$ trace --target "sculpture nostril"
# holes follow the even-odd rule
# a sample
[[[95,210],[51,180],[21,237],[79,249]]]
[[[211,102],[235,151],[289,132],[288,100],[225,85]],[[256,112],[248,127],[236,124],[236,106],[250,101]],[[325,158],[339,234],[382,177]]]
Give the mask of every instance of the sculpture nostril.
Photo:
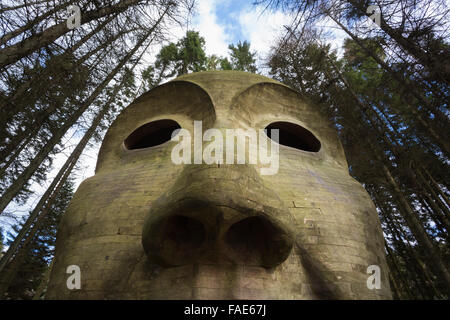
[[[167,219],[164,232],[166,237],[165,238],[167,241],[172,243],[176,249],[185,250],[190,251],[198,249],[205,240],[205,231],[202,223],[192,218],[184,216],[178,215],[173,215]]]
[[[277,226],[267,219],[259,216],[253,216],[239,221],[231,226],[226,233],[225,237],[225,241],[231,250],[232,257],[236,262],[248,265],[257,265],[265,267],[274,267],[282,263],[288,256],[292,247],[292,241],[286,232],[281,228]]]
[[[206,239],[206,233],[204,225],[196,219],[181,215],[172,215],[153,224],[152,227],[143,234],[143,246],[148,255],[152,257],[159,263],[167,265],[178,265],[189,264],[199,256],[203,250]]]

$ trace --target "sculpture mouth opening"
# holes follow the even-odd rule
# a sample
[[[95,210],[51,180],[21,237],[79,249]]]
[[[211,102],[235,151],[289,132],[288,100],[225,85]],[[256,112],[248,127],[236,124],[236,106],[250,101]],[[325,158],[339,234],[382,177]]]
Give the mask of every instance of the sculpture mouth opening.
[[[274,267],[282,263],[288,256],[292,247],[292,244],[287,235],[282,229],[274,224],[264,217],[254,216],[242,220],[232,225],[225,234],[225,241],[231,250],[233,258],[236,262],[248,265],[254,265],[266,267]]]

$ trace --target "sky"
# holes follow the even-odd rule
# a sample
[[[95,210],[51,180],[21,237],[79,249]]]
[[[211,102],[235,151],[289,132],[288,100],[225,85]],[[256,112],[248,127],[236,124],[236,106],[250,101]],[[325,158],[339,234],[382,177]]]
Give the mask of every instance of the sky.
[[[288,25],[293,18],[289,15],[278,10],[274,10],[266,9],[264,5],[255,6],[252,0],[197,0],[197,14],[187,28],[191,30],[199,31],[200,35],[205,38],[205,50],[208,55],[215,54],[221,56],[229,56],[228,44],[235,44],[239,41],[248,41],[251,45],[251,50],[257,53],[257,63],[260,72],[265,73],[264,66],[264,61],[268,54],[275,40],[283,35],[284,25]],[[329,21],[322,21],[317,24],[317,27],[324,28],[332,32],[332,37],[328,41],[332,44],[332,48],[337,49],[341,47],[343,40],[346,36],[343,32],[336,29],[334,24]],[[180,30],[175,31],[176,37],[180,38],[184,35],[186,30]]]
[[[214,55],[225,57],[229,56],[228,45],[237,43],[240,41],[246,41],[250,42],[252,51],[257,53],[257,64],[260,70],[263,66],[263,62],[269,51],[274,39],[279,35],[282,28],[289,20],[287,15],[279,11],[274,11],[264,10],[264,6],[254,6],[251,0],[196,0],[197,4],[193,15],[186,26],[172,28],[170,31],[172,35],[171,41],[176,41],[184,36],[187,30],[191,30],[198,31],[205,40],[205,50],[207,55]],[[154,59],[161,46],[156,46],[151,49],[151,53],[145,57],[146,61],[150,62]]]
[[[195,12],[188,25],[183,28],[179,27],[171,29],[172,41],[176,41],[185,35],[187,29],[198,31],[205,40],[205,50],[207,55],[229,56],[228,45],[235,44],[239,41],[249,41],[251,50],[257,53],[257,63],[259,70],[262,74],[267,75],[264,65],[264,61],[270,50],[276,38],[282,35],[283,25],[289,24],[291,20],[287,14],[276,10],[264,10],[264,7],[255,7],[252,0],[197,0],[197,6]],[[65,136],[66,145],[63,152],[57,155],[54,161],[54,170],[48,174],[47,182],[32,185],[32,190],[36,191],[36,196],[30,198],[26,205],[19,207],[13,203],[5,210],[14,212],[16,216],[27,215],[29,210],[35,206],[56,174],[80,139],[82,135],[72,131]],[[74,174],[76,188],[84,180],[94,174],[97,156],[100,144],[87,148],[78,162],[76,173]],[[334,48],[339,48],[345,36],[342,32],[334,31],[334,35],[329,40]],[[6,232],[15,221],[4,217],[0,217],[0,226],[4,227]],[[150,51],[145,61],[151,63],[159,50],[158,46]],[[329,29],[330,23],[325,21],[319,25]]]
[[[275,11],[263,10],[263,7],[256,7],[248,0],[233,0],[229,1],[209,0],[200,0],[198,4],[198,14],[193,20],[192,27],[200,32],[205,39],[206,43],[206,54],[216,54],[224,56],[228,55],[228,44],[246,40],[250,42],[252,50],[256,51],[261,59],[267,54],[274,39],[279,33],[283,26],[287,21],[287,16],[279,11]]]

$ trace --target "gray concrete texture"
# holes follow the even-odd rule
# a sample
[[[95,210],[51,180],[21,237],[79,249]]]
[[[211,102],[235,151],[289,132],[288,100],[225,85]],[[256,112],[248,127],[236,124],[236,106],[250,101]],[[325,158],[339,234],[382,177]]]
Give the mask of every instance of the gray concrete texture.
[[[231,71],[214,71],[184,75],[145,93],[123,111],[108,130],[100,150],[95,174],[79,186],[58,230],[55,260],[46,296],[47,299],[391,299],[382,231],[376,209],[365,189],[350,176],[343,149],[335,131],[314,106],[295,91],[271,79],[250,73]],[[273,175],[260,175],[259,164],[173,164],[170,153],[177,142],[169,141],[152,147],[128,150],[123,143],[135,130],[146,124],[163,119],[175,120],[182,128],[193,131],[193,120],[203,121],[203,130],[214,128],[221,130],[237,128],[260,130],[275,122],[290,123],[305,129],[320,141],[320,150],[315,153],[283,145],[279,147],[279,172]],[[68,290],[66,267],[77,264],[81,271],[81,289]],[[381,289],[368,289],[368,265],[379,265],[381,272]]]

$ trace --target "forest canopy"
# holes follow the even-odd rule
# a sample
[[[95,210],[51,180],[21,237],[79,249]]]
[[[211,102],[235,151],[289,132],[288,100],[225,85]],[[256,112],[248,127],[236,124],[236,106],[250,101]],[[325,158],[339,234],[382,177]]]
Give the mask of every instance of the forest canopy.
[[[57,1],[17,0],[3,2],[0,7],[0,218],[12,221],[0,227],[0,299],[42,299],[45,295],[45,289],[52,263],[57,226],[75,190],[74,177],[80,170],[81,156],[90,147],[97,147],[107,129],[118,114],[139,95],[180,75],[211,70],[236,70],[263,74],[290,86],[315,105],[336,130],[344,147],[351,175],[365,187],[376,206],[385,238],[385,251],[390,271],[390,285],[395,299],[448,299],[450,294],[449,251],[450,210],[449,187],[450,124],[448,107],[450,78],[449,9],[444,0],[350,0],[346,1],[268,0],[246,1],[269,12],[284,12],[287,18],[264,57],[255,51],[249,39],[242,39],[228,44],[228,54],[207,54],[204,30],[196,30],[189,25],[198,4],[196,0]],[[75,5],[82,12],[76,28],[67,23],[68,5]],[[337,49],[330,44],[330,33],[333,29],[346,35]],[[183,35],[174,40],[171,31],[176,26],[184,29]],[[36,192],[35,184],[44,186],[44,192]],[[147,58],[151,50],[157,51],[150,62]],[[76,146],[67,142],[76,135]]]

